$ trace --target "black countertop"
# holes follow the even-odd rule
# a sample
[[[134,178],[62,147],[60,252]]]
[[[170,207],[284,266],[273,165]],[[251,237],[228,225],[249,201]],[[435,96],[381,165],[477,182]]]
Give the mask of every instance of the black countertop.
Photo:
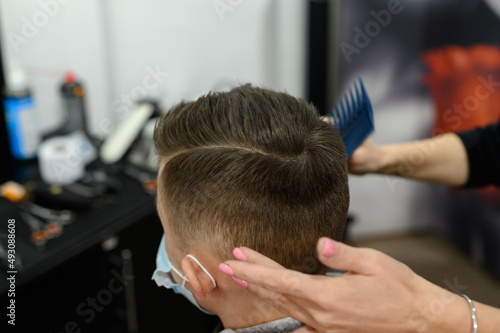
[[[64,227],[64,231],[61,236],[48,242],[44,250],[40,251],[29,241],[27,232],[22,233],[20,229],[26,230],[26,226],[19,216],[14,206],[10,202],[0,201],[1,232],[6,233],[8,219],[16,219],[16,255],[21,257],[23,268],[16,267],[17,271],[15,282],[17,287],[21,286],[90,248],[155,212],[153,196],[142,189],[142,185],[136,180],[120,173],[117,178],[121,183],[121,189],[116,195],[111,202],[106,204],[101,207],[80,212],[75,222]],[[0,294],[4,294],[9,289],[8,275],[8,267],[1,265],[0,270]]]

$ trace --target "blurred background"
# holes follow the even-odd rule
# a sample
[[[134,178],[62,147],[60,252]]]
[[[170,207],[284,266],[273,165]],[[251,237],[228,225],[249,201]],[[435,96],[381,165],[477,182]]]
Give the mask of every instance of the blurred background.
[[[17,276],[18,331],[59,331],[78,328],[85,332],[185,331],[210,332],[215,320],[194,312],[184,300],[156,287],[150,280],[161,232],[149,191],[141,185],[155,174],[155,166],[134,163],[133,150],[147,134],[147,120],[182,100],[192,100],[205,93],[247,83],[285,91],[314,103],[322,114],[328,113],[358,77],[362,77],[373,106],[375,131],[371,139],[380,144],[412,141],[447,132],[464,130],[497,121],[500,117],[500,2],[493,0],[342,0],[119,0],[0,0],[0,47],[3,93],[6,99],[10,88],[22,81],[33,104],[30,112],[35,121],[30,133],[37,133],[36,145],[66,132],[70,100],[80,101],[85,120],[80,128],[87,138],[79,143],[94,149],[108,143],[124,121],[140,113],[136,107],[144,100],[150,101],[151,113],[144,116],[143,125],[117,163],[95,167],[92,160],[79,161],[94,178],[86,183],[84,173],[61,185],[66,197],[56,196],[39,171],[37,156],[15,156],[8,142],[11,137],[3,111],[0,116],[1,182],[16,181],[34,202],[60,212],[69,207],[77,216],[55,240],[44,239],[43,249],[34,245],[33,232],[41,228],[24,222],[11,199],[0,202],[2,220],[17,218],[18,251],[24,260]],[[448,288],[451,280],[466,286],[470,297],[500,307],[500,193],[498,189],[461,190],[384,175],[349,176],[351,196],[350,217],[345,242],[377,248],[404,262],[431,281]],[[478,85],[483,85],[492,95],[476,104],[473,98]],[[65,93],[64,87],[83,86],[85,94]],[[123,279],[123,291],[113,293],[108,286]],[[105,187],[100,193],[88,192],[104,179]],[[90,307],[87,297],[97,297],[98,308]],[[185,329],[185,319],[194,316],[193,327]],[[48,316],[44,304],[59,311]],[[82,187],[89,204],[81,205]],[[8,284],[1,290],[7,301]]]

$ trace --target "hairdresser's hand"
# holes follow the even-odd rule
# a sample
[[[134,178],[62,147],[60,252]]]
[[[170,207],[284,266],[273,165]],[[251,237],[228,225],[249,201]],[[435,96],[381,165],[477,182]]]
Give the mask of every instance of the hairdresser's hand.
[[[383,167],[384,163],[385,153],[383,147],[376,144],[370,139],[366,139],[354,152],[348,162],[348,168],[349,172],[353,174],[362,175],[368,173],[377,173],[381,171]]]
[[[353,174],[359,175],[363,175],[367,173],[381,173],[385,159],[384,151],[383,147],[376,144],[370,139],[366,139],[354,152],[350,158],[348,162],[348,171]],[[334,125],[335,119],[332,117],[323,116],[321,119],[329,124]]]
[[[307,325],[295,332],[422,332],[469,332],[472,324],[470,311],[465,299],[430,283],[417,275],[403,264],[377,251],[369,249],[357,249],[323,237],[318,243],[318,258],[328,267],[349,271],[344,275],[333,277],[304,274],[284,268],[268,258],[248,248],[241,248],[240,255],[236,256],[240,261],[231,260],[226,262],[232,269],[235,277],[248,282],[247,288],[284,313]]]
[[[355,174],[377,173],[433,182],[454,186],[462,186],[467,182],[469,175],[469,166],[467,153],[464,145],[460,138],[454,133],[448,133],[428,139],[404,143],[385,145],[380,146],[368,139],[355,151],[348,162],[349,172]]]

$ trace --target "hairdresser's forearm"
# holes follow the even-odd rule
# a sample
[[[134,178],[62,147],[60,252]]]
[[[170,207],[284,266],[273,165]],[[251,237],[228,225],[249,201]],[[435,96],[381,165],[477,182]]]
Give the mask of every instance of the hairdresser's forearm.
[[[469,173],[469,169],[466,150],[461,140],[456,134],[449,133],[430,139],[408,143],[383,146],[381,148],[383,152],[380,167],[377,173],[382,173],[395,175],[403,177],[440,183],[455,186],[461,186],[465,184],[468,178]]]

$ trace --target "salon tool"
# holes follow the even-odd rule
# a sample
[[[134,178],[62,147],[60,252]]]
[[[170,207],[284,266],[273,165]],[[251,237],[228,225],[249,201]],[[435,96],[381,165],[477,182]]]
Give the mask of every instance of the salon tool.
[[[76,80],[74,72],[68,72],[65,74],[65,78],[60,88],[63,105],[65,120],[63,123],[62,131],[65,133],[71,133],[75,131],[82,131],[87,133],[87,117],[84,100],[85,96],[85,90],[80,82]]]
[[[124,167],[123,172],[128,176],[136,180],[141,184],[144,191],[152,195],[156,195],[156,173],[149,172],[142,169],[132,164],[129,164]]]
[[[372,106],[360,77],[359,81],[354,83],[354,87],[350,88],[348,93],[343,96],[336,106],[327,116],[327,122],[338,129],[344,142],[348,160],[352,154],[374,130]]]
[[[63,225],[71,224],[75,220],[76,214],[71,211],[66,209],[60,210],[50,209],[25,200],[18,202],[19,207],[24,210],[36,216],[49,222],[58,224]]]
[[[37,181],[33,183],[32,194],[35,202],[40,205],[49,208],[57,210],[66,210],[79,211],[88,209],[92,207],[102,206],[104,204],[113,204],[116,200],[116,194],[119,193],[122,187],[122,183],[117,177],[111,176],[101,169],[86,172],[82,179],[77,182],[66,185],[51,185],[41,181]]]
[[[62,210],[67,209],[75,211],[79,211],[87,209],[91,207],[95,200],[95,198],[91,198],[77,194],[70,190],[66,189],[66,186],[56,185],[49,185],[42,181],[36,181],[33,183],[32,194],[36,202],[41,205],[53,209]]]
[[[138,103],[138,104],[118,126],[114,132],[107,137],[100,148],[99,156],[102,162],[106,164],[114,164],[121,160],[126,154],[141,132],[148,122],[149,119],[154,116],[157,111],[157,106],[154,102],[145,101]]]
[[[147,123],[144,127],[141,133],[133,147],[128,155],[127,160],[129,163],[134,165],[137,167],[156,174],[158,173],[159,165],[159,157],[156,153],[153,142],[154,142],[153,138],[155,125],[159,117],[152,117]]]
[[[32,232],[30,236],[30,241],[36,246],[38,250],[43,250],[48,240],[58,237],[62,234],[63,230],[62,224],[55,223],[49,222],[45,222],[42,220],[23,210],[20,210],[19,214],[24,222],[29,226]]]
[[[19,214],[24,222],[30,227],[31,231],[30,240],[36,247],[40,251],[44,249],[45,245],[48,240],[48,235],[42,230],[44,223],[39,219],[24,211],[20,211]]]
[[[132,165],[126,165],[123,170],[124,173],[130,177],[140,182],[141,184],[148,181],[152,179],[152,176],[148,173],[144,171],[143,171],[136,167]]]
[[[110,172],[105,171],[105,169],[96,169],[87,173],[83,179],[79,183],[85,186],[93,188],[98,195],[112,194],[116,194],[120,192],[122,188],[122,184],[120,180],[112,175]]]

